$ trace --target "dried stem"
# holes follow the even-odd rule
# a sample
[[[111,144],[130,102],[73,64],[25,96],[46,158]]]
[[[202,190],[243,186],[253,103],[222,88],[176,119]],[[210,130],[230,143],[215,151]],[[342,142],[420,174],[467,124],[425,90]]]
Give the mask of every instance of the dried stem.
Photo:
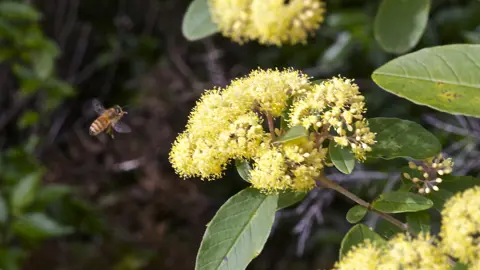
[[[266,112],[266,117],[268,122],[268,126],[270,133],[273,139],[274,138],[275,138],[274,122],[273,118],[270,113]]]
[[[328,188],[332,189],[340,193],[362,206],[369,210],[374,212],[382,218],[403,230],[406,231],[412,235],[416,234],[410,230],[408,224],[402,222],[388,214],[379,211],[372,208],[370,204],[336,183],[330,180],[323,175],[321,175],[318,180],[322,185]]]

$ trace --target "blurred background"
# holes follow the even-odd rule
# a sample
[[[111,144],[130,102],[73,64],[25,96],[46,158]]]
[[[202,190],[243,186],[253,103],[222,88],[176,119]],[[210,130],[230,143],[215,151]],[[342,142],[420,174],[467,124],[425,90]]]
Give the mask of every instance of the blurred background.
[[[382,52],[373,37],[372,23],[380,1],[344,0],[328,0],[326,21],[307,45],[276,47],[261,46],[253,42],[240,46],[217,34],[201,41],[189,42],[181,35],[181,21],[190,0],[49,0],[9,1],[1,0],[0,9],[0,268],[5,270],[20,269],[108,269],[123,270],[146,269],[193,269],[198,248],[207,223],[224,202],[247,185],[231,167],[224,179],[205,183],[197,179],[181,180],[167,162],[171,144],[184,127],[189,112],[205,89],[227,85],[232,78],[245,75],[254,68],[291,67],[302,70],[316,79],[328,78],[339,74],[356,80],[367,100],[368,116],[389,116],[417,121],[434,132],[442,141],[445,153],[455,159],[455,175],[478,175],[480,163],[475,157],[479,154],[480,122],[474,119],[443,114],[396,97],[376,87],[370,78],[372,71],[396,56]],[[346,212],[354,203],[328,190],[318,189],[309,193],[305,200],[278,213],[271,235],[263,251],[247,269],[329,269],[337,259],[341,239],[351,226],[345,219]],[[434,0],[427,30],[416,49],[443,44],[480,42],[480,1]],[[400,167],[407,165],[405,160],[370,161],[357,167],[353,174],[346,176],[332,169],[327,174],[368,201],[380,192],[392,189],[398,184]],[[88,134],[88,128],[96,116],[91,106],[92,99],[99,99],[107,107],[117,104],[127,107],[128,115],[123,119],[134,130],[127,134],[116,134],[114,141],[105,135],[93,137]],[[367,216],[365,223],[388,235],[395,231],[374,216]]]

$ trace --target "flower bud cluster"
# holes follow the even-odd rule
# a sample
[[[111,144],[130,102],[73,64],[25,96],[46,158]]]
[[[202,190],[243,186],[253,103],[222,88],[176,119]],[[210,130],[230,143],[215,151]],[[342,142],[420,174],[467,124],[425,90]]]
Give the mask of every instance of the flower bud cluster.
[[[424,193],[428,194],[432,191],[438,191],[439,189],[438,185],[443,181],[442,176],[446,175],[451,173],[454,164],[451,158],[445,158],[441,153],[438,156],[423,160],[422,164],[418,165],[411,161],[409,163],[409,168],[417,171],[414,176],[406,172],[402,173],[404,178],[412,181],[417,188],[419,193]]]

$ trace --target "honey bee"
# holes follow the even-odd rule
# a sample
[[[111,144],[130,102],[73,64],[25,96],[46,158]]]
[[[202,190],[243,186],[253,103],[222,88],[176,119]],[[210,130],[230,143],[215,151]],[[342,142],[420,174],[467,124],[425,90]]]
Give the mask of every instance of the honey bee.
[[[120,133],[127,133],[131,132],[131,128],[120,120],[124,116],[122,115],[129,114],[118,105],[116,105],[110,108],[106,109],[104,107],[96,98],[93,102],[93,108],[98,115],[99,115],[96,119],[91,125],[89,129],[89,135],[95,136],[104,131],[114,139],[113,130],[114,130]]]

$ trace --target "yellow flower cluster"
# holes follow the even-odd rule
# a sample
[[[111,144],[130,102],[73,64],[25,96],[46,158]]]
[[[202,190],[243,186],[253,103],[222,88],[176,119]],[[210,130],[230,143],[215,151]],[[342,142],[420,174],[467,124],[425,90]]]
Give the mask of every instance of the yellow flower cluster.
[[[404,234],[400,234],[389,240],[385,245],[379,246],[374,246],[368,242],[361,244],[349,251],[345,257],[341,261],[336,264],[334,269],[391,269],[418,270],[416,269],[435,270],[450,269],[448,258],[441,250],[432,244],[432,240],[429,235],[420,235],[418,238],[414,239]]]
[[[334,78],[315,86],[313,90],[305,95],[303,99],[295,103],[291,111],[290,126],[302,125],[306,128],[312,127],[316,130],[331,131],[335,133],[333,140],[339,145],[343,147],[350,146],[357,159],[361,161],[365,159],[365,154],[373,149],[369,146],[375,143],[375,134],[370,131],[368,124],[362,116],[366,112],[364,98],[360,93],[357,85],[352,82],[352,80],[334,77]]]
[[[453,168],[454,163],[451,158],[445,158],[441,153],[438,156],[423,160],[421,165],[417,165],[413,162],[409,162],[409,169],[416,169],[421,176],[417,177],[413,176],[406,172],[402,173],[404,178],[412,181],[418,189],[418,193],[424,193],[428,194],[432,191],[439,191],[438,185],[443,181],[441,176],[451,173]]]
[[[465,191],[457,194],[446,202],[442,211],[442,225],[440,233],[442,240],[441,244],[445,252],[459,259],[462,263],[469,264],[480,264],[480,187],[476,186]]]
[[[220,178],[231,160],[253,160],[253,168],[250,173],[251,184],[264,192],[277,192],[285,190],[308,191],[316,186],[316,181],[325,165],[328,151],[324,140],[333,140],[343,146],[350,147],[357,156],[362,158],[365,151],[370,148],[365,146],[373,143],[375,134],[371,133],[363,116],[364,108],[363,98],[351,81],[340,78],[334,78],[319,85],[311,83],[306,75],[294,70],[263,70],[259,69],[251,72],[248,76],[235,80],[224,89],[215,89],[207,91],[198,102],[189,117],[186,130],[178,136],[172,147],[169,159],[176,172],[183,177],[197,177],[210,180]],[[307,130],[306,136],[291,140],[279,140],[278,136],[285,134],[285,130],[274,129],[275,120],[286,115],[291,127],[301,122]],[[268,119],[269,133],[264,130],[264,119]],[[343,136],[349,143],[345,145],[337,140]],[[298,109],[305,105],[309,106],[299,114]],[[323,102],[321,107],[315,107],[317,102]],[[314,119],[311,125],[304,119]],[[338,132],[333,137],[330,132]]]
[[[212,19],[218,26],[222,34],[239,43],[242,43],[249,40],[257,40],[263,44],[279,46],[286,43],[293,44],[306,42],[309,33],[313,34],[315,30],[319,28],[324,19],[323,15],[325,11],[323,0],[291,0],[286,3],[284,0],[209,0],[210,11],[212,15]]]

